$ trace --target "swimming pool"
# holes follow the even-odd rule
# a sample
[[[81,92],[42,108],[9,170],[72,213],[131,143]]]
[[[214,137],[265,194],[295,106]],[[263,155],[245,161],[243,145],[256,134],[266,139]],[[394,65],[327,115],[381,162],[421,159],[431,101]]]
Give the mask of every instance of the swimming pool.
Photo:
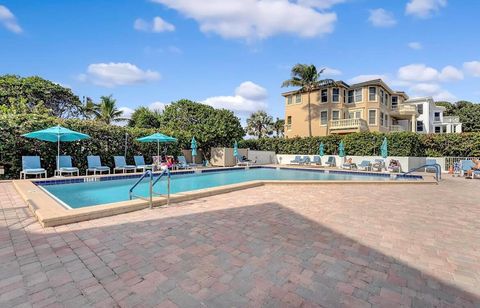
[[[203,170],[203,172],[194,172],[172,173],[171,182],[171,194],[227,185],[258,180],[292,180],[337,181],[391,181],[390,174],[358,173],[352,172],[281,168],[255,167],[253,168],[222,170]],[[129,188],[139,179],[138,175],[100,177],[95,181],[88,181],[92,178],[82,178],[53,181],[39,181],[35,183],[69,208],[78,208],[111,203],[129,200]],[[148,181],[146,179],[135,188],[135,195],[147,197],[149,189]],[[165,195],[167,191],[165,180],[161,179],[155,187],[155,191]],[[417,176],[398,176],[396,180],[409,180],[422,179]]]

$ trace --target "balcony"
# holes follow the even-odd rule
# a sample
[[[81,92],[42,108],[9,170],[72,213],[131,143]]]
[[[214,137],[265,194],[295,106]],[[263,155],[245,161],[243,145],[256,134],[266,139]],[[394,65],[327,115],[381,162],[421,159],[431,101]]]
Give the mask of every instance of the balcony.
[[[408,130],[404,127],[405,126],[400,125],[391,125],[390,127],[390,131],[393,132],[403,132]]]
[[[444,116],[443,119],[442,123],[460,124],[460,120],[458,116]]]
[[[361,132],[368,131],[368,127],[367,122],[363,119],[342,119],[340,120],[334,120],[330,121],[329,126],[330,133],[335,133],[340,134],[344,133]]]
[[[392,106],[391,116],[398,118],[409,119],[413,116],[417,116],[418,114],[417,109],[415,105],[409,105],[401,104],[396,106]]]

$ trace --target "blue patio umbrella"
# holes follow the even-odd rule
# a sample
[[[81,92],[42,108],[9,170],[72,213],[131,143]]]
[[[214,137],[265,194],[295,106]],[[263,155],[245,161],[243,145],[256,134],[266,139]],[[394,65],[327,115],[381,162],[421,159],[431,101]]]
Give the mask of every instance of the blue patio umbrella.
[[[380,149],[382,158],[387,158],[388,154],[388,142],[386,137],[385,136]]]
[[[324,144],[322,141],[319,147],[319,156],[323,157],[324,155]]]
[[[70,130],[59,125],[45,129],[21,135],[27,138],[37,139],[39,140],[51,142],[57,142],[57,158],[56,165],[58,171],[59,169],[60,144],[60,142],[69,142],[86,139],[90,138],[90,136],[82,133]]]
[[[191,147],[192,153],[191,152],[192,158],[192,162],[195,163],[195,157],[197,154],[197,143],[195,139],[195,137],[192,137],[191,143]]]
[[[343,140],[342,140],[339,145],[338,154],[340,157],[344,157],[346,156],[345,153],[345,148]]]
[[[238,145],[237,141],[235,141],[233,151],[233,156],[238,159],[238,154],[239,156],[238,149]]]
[[[160,143],[172,143],[177,141],[177,139],[160,133],[154,133],[154,134],[136,139],[137,141],[142,142],[156,142],[157,144],[157,156],[159,156]]]

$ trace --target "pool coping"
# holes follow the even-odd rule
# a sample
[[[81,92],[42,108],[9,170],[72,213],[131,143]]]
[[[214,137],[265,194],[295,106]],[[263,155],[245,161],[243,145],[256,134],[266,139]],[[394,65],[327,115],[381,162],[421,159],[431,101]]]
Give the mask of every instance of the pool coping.
[[[120,214],[147,208],[149,207],[149,202],[141,199],[137,199],[80,208],[71,209],[67,209],[60,204],[34,182],[55,181],[59,181],[58,179],[36,180],[26,180],[14,180],[13,185],[25,201],[40,223],[44,227],[51,227],[88,220]],[[384,184],[382,185],[415,184],[419,185],[426,184],[432,184],[437,183],[433,178],[423,177],[423,180],[381,181],[345,181],[341,180],[331,181],[305,180],[258,180],[226,185],[173,194],[170,197],[170,202],[174,203],[186,201],[239,190],[268,185],[329,185],[333,184],[352,185],[362,184],[373,185]],[[153,205],[156,207],[166,205],[167,201],[166,197],[160,196],[153,198]],[[229,168],[209,168],[207,172],[221,171],[235,169],[245,169],[245,167],[231,167]],[[317,170],[319,168],[314,168],[290,166],[280,168],[290,169]],[[279,167],[278,165],[267,165],[266,167],[274,168]],[[92,178],[92,176],[81,176],[80,178]],[[177,175],[181,172],[171,172]],[[330,169],[329,171],[343,171]],[[97,178],[106,176],[96,176]],[[356,173],[354,171],[347,173]]]

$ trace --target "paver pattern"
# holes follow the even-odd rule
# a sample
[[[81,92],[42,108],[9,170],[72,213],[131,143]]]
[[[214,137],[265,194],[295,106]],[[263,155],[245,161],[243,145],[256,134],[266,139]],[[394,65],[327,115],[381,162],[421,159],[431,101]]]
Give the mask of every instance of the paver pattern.
[[[454,307],[479,307],[480,300],[480,180],[449,179],[439,185],[345,185],[260,187],[181,203],[165,208],[141,211],[53,228],[42,229],[10,183],[0,183],[0,307],[219,307],[369,307],[373,306]]]

